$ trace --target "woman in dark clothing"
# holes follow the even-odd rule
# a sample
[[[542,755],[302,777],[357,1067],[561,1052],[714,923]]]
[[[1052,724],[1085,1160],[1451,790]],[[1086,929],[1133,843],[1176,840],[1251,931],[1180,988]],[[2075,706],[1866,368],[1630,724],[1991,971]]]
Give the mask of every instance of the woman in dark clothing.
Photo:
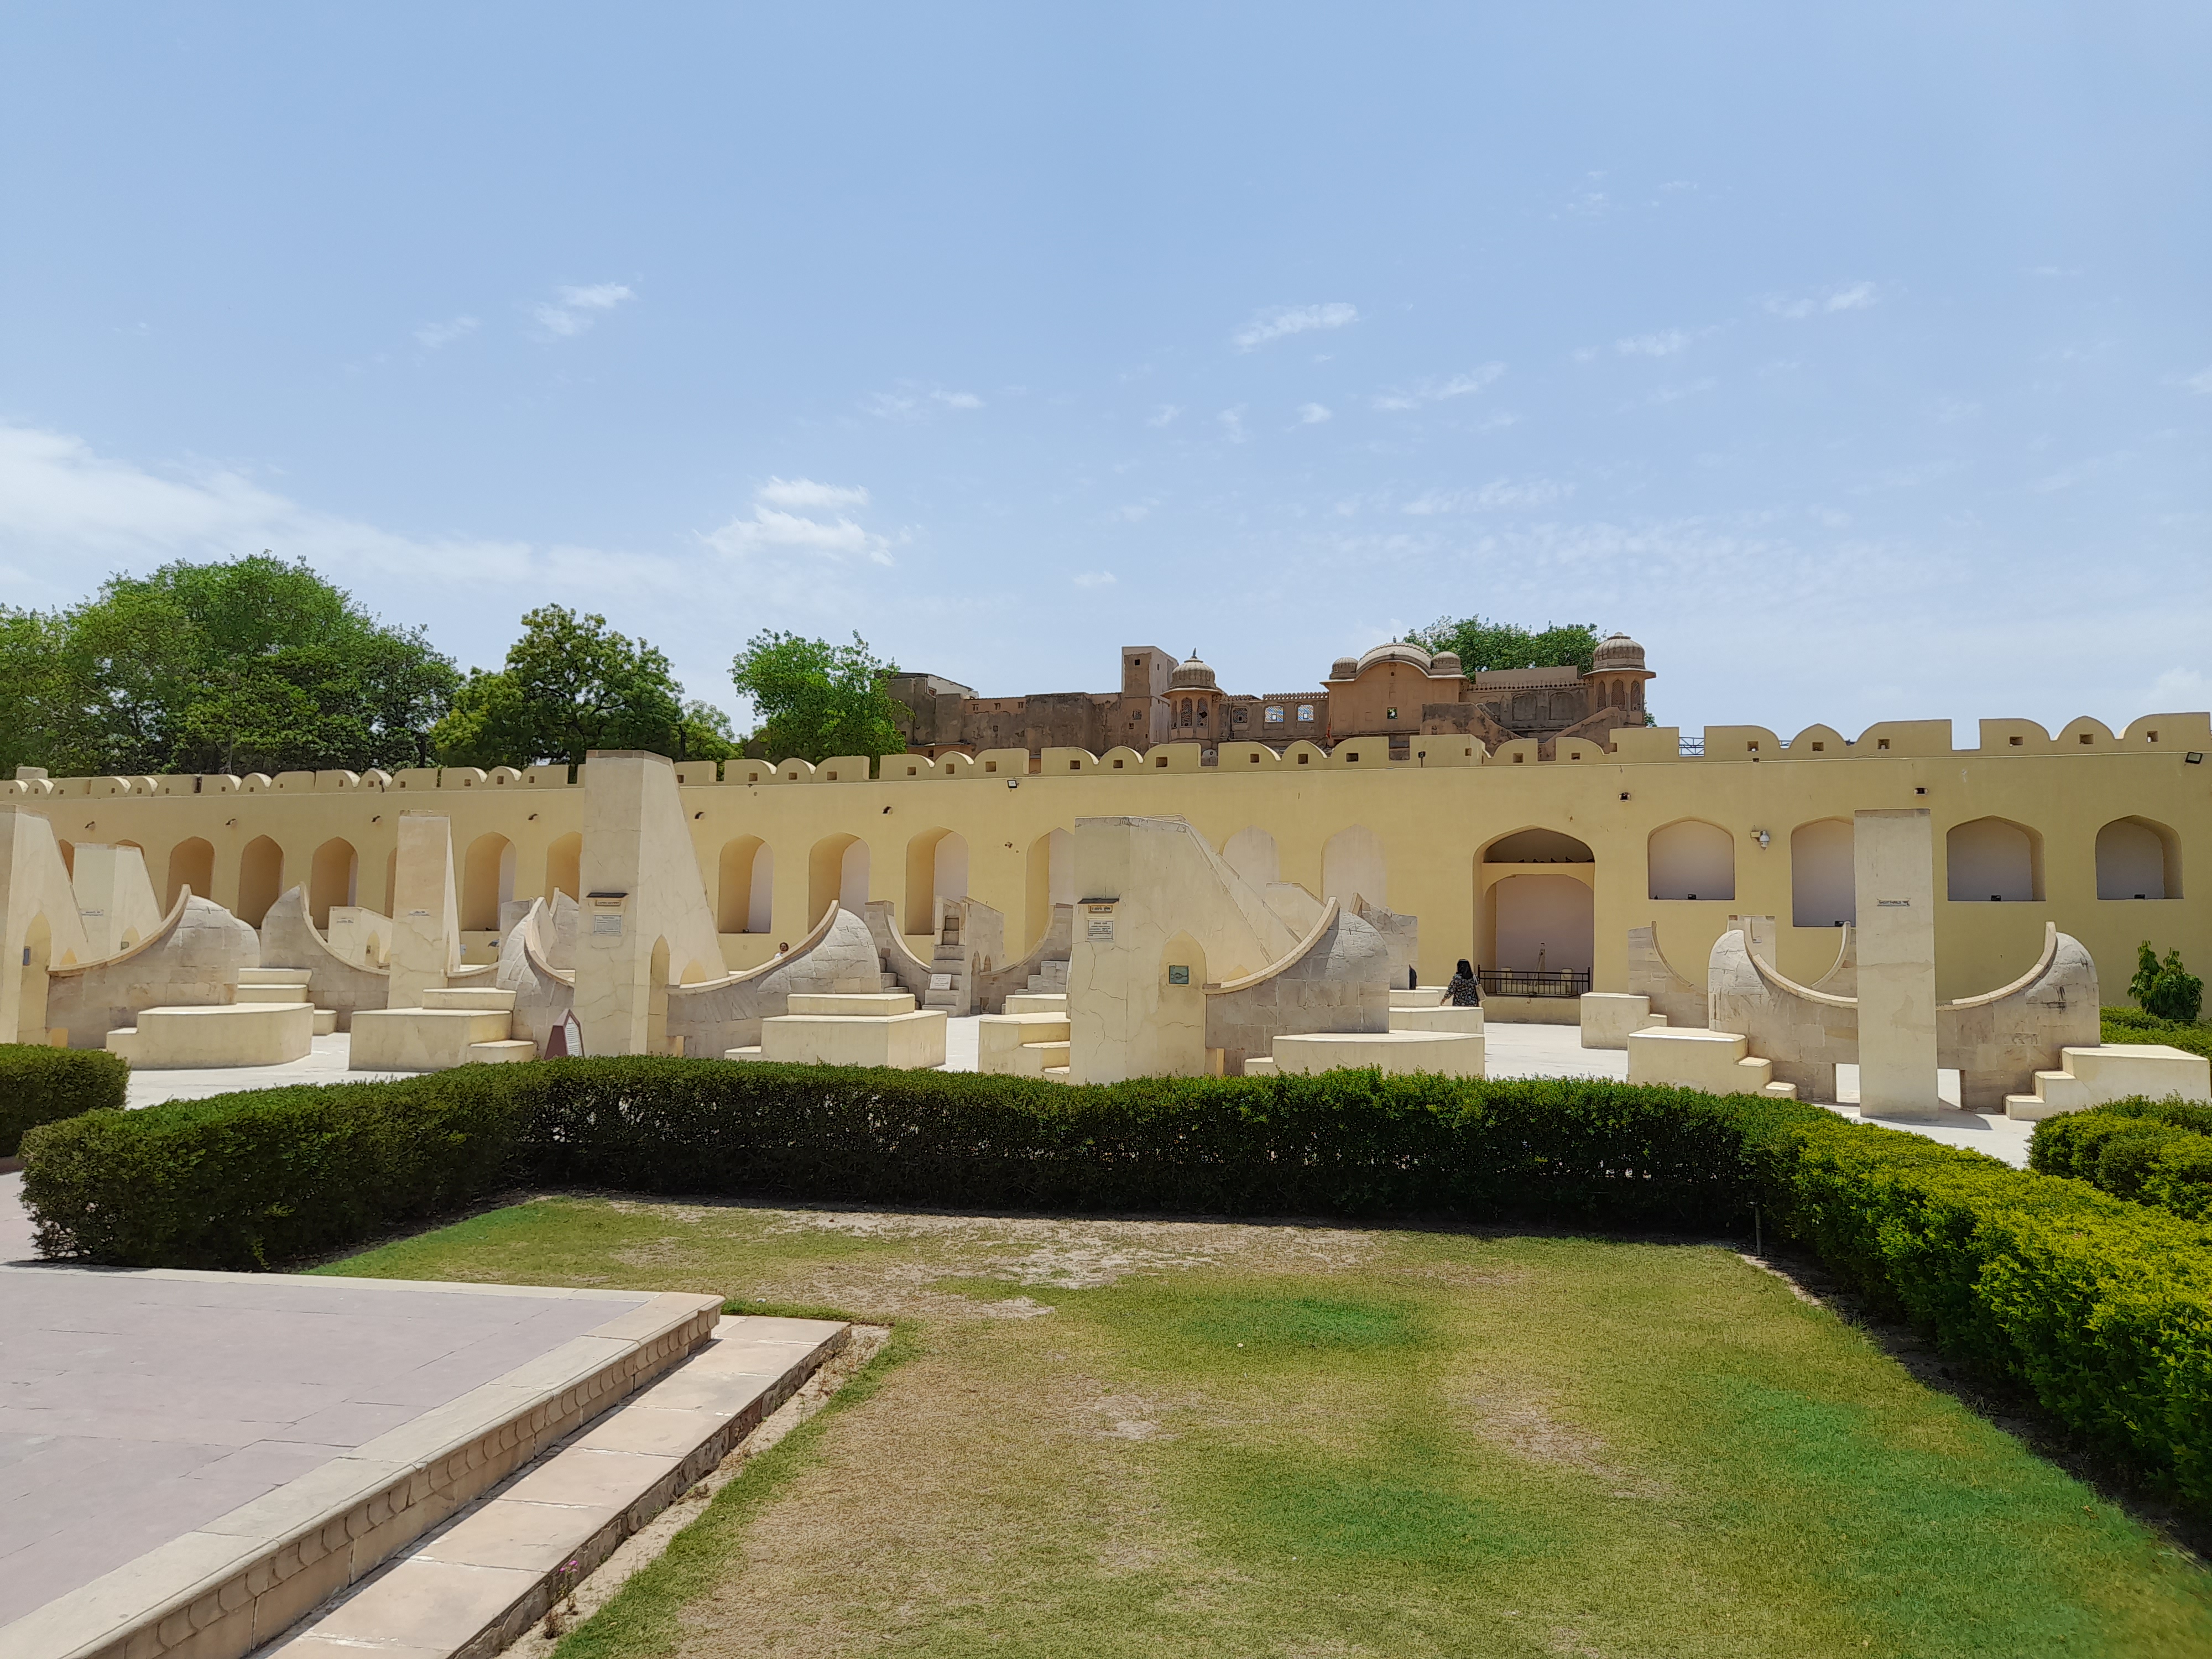
[[[1479,984],[1468,959],[1459,959],[1455,972],[1446,987],[1446,1004],[1454,1006],[1480,1006],[1481,1000]]]

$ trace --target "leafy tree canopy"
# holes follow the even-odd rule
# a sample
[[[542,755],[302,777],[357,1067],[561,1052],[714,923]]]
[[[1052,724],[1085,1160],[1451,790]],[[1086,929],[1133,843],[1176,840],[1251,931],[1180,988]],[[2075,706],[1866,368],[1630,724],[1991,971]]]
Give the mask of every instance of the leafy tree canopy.
[[[720,760],[737,750],[726,714],[703,702],[686,700],[665,654],[642,639],[635,641],[609,629],[605,617],[549,605],[525,615],[523,636],[510,648],[500,671],[474,670],[431,736],[441,764],[487,767],[563,763],[574,769],[592,750],[643,750],[680,760]]]
[[[142,578],[118,575],[82,604],[53,614],[0,610],[0,764],[41,764],[58,774],[238,773],[425,764],[427,731],[447,707],[459,678],[452,662],[432,649],[422,633],[386,625],[302,562],[289,563],[266,553],[228,562],[172,562]]]
[[[1586,674],[1590,670],[1600,635],[1595,624],[1550,623],[1540,632],[1515,624],[1474,616],[1460,619],[1444,617],[1407,635],[1410,641],[1433,653],[1457,653],[1467,672],[1572,665]]]
[[[896,720],[898,709],[884,689],[885,678],[898,672],[894,665],[879,662],[856,632],[849,647],[769,629],[755,636],[732,664],[735,687],[753,703],[762,720],[747,746],[766,759],[801,758],[814,763],[831,756],[879,756],[902,751],[907,744]]]

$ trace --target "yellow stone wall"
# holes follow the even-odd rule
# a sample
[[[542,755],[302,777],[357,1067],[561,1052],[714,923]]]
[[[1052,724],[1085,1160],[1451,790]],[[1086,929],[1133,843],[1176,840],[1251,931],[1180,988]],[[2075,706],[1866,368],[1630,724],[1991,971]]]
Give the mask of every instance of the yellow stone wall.
[[[1414,738],[1407,760],[1392,763],[1382,738],[1291,745],[1279,757],[1258,744],[1224,743],[1209,768],[1190,744],[1136,751],[1005,750],[931,761],[888,757],[876,781],[864,761],[729,763],[719,783],[711,766],[678,767],[684,804],[710,903],[726,870],[750,868],[725,847],[756,837],[773,860],[774,915],[768,933],[722,934],[726,961],[750,966],[804,932],[836,891],[852,842],[867,846],[869,896],[911,908],[917,839],[955,832],[967,841],[969,895],[1006,913],[1009,950],[1026,950],[1045,923],[1041,839],[1084,816],[1174,814],[1186,817],[1217,848],[1253,825],[1274,837],[1283,877],[1324,895],[1328,843],[1349,829],[1369,830],[1382,848],[1387,890],[1364,896],[1420,917],[1421,978],[1441,981],[1461,956],[1483,960],[1495,927],[1486,894],[1514,872],[1565,874],[1593,889],[1595,988],[1625,991],[1627,929],[1656,921],[1668,957],[1695,978],[1730,913],[1777,915],[1784,972],[1816,979],[1834,959],[1832,929],[1791,927],[1790,836],[1798,825],[1864,809],[1926,807],[1935,827],[1940,996],[1995,989],[2033,963],[2046,918],[2081,939],[2098,963],[2106,1001],[2121,1000],[2140,939],[2179,948],[2200,971],[2212,965],[2212,759],[2211,722],[2199,714],[2147,715],[2119,735],[2086,718],[2053,736],[2027,720],[1984,721],[1978,750],[1954,750],[1948,721],[1884,723],[1851,741],[1817,726],[1789,742],[1759,726],[1708,727],[1702,757],[1680,756],[1674,728],[1624,729],[1614,745],[1565,740],[1550,763],[1524,741],[1488,756],[1465,738]],[[356,854],[355,903],[387,911],[386,872],[401,808],[449,813],[465,915],[483,915],[485,895],[469,890],[500,868],[496,836],[512,842],[514,898],[573,884],[584,795],[559,767],[530,770],[291,774],[275,778],[74,779],[0,785],[0,801],[46,814],[60,840],[137,844],[165,906],[183,872],[210,868],[208,896],[246,915],[282,888],[326,873],[314,904],[342,903],[343,842]],[[2029,902],[1954,902],[1946,897],[1946,832],[1984,816],[2011,821],[2040,839],[2042,898]],[[1686,818],[1717,824],[1735,842],[1733,899],[1652,900],[1646,858],[1652,832]],[[2098,898],[2095,846],[2100,827],[2125,817],[2143,820],[2172,838],[2185,897],[2136,901]],[[1483,866],[1487,844],[1528,827],[1562,831],[1593,849],[1588,865]]]

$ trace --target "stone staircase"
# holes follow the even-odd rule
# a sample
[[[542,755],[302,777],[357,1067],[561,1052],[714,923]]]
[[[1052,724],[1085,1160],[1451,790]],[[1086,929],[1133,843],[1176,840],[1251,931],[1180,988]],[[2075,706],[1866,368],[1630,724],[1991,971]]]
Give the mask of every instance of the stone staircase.
[[[254,968],[240,969],[234,1002],[238,1005],[312,1006],[309,990],[311,969]],[[315,1009],[312,1030],[315,1036],[335,1033],[337,1016],[336,1010]]]
[[[1056,961],[1048,960],[1039,963],[1040,971],[1029,976],[1025,988],[1028,993],[1066,996],[1068,982],[1069,962],[1064,959]]]
[[[957,910],[949,913],[938,939],[931,963],[932,981],[923,998],[923,1006],[952,1016],[963,1016],[969,1012],[969,963],[961,945],[960,923]],[[946,988],[938,988],[936,981],[941,977],[947,981]]]
[[[2009,1119],[2031,1121],[2135,1097],[2162,1099],[2174,1097],[2203,1104],[2212,1100],[2212,1061],[2164,1044],[2108,1044],[2061,1048],[2063,1070],[2034,1073],[2035,1093],[2005,1097],[2005,1112]]]
[[[1071,1031],[1065,993],[1030,992],[1008,994],[1003,1014],[981,1016],[978,1022],[978,1071],[992,1074],[1042,1077],[1065,1081],[1068,1073]]]

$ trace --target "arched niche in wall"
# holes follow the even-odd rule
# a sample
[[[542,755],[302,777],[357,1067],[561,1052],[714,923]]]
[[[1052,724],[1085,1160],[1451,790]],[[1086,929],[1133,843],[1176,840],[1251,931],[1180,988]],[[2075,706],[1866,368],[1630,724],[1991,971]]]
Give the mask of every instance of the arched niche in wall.
[[[2099,900],[2177,899],[2183,896],[2180,842],[2172,828],[2150,819],[2132,816],[2110,821],[2099,830],[2094,845]]]
[[[332,838],[317,848],[311,860],[308,898],[313,923],[319,930],[328,928],[331,908],[350,906],[356,902],[358,854],[351,842],[343,838]]]
[[[514,897],[516,855],[514,845],[505,836],[488,832],[471,842],[465,855],[459,903],[462,932],[498,932],[501,905]]]
[[[868,844],[850,834],[836,834],[820,838],[809,851],[807,927],[819,921],[833,902],[863,916],[869,893],[870,862]]]
[[[280,845],[269,836],[259,836],[248,842],[240,854],[238,901],[234,912],[240,920],[258,929],[268,910],[283,891],[283,857]]]
[[[167,862],[163,914],[174,906],[179,892],[188,886],[195,896],[210,898],[214,878],[215,852],[211,843],[204,838],[193,837],[179,842],[171,849]]]
[[[2043,898],[2042,838],[2039,833],[2008,819],[1985,816],[1953,827],[1946,836],[1946,879],[1948,897],[1955,902],[2037,902]]]
[[[906,884],[900,920],[901,929],[911,934],[936,934],[939,902],[962,899],[968,896],[969,846],[963,836],[943,827],[933,827],[909,838],[906,853]]]
[[[733,838],[724,844],[719,855],[716,895],[717,929],[722,933],[766,933],[772,928],[773,851],[760,837],[748,836]]]
[[[565,893],[573,900],[580,898],[580,860],[583,838],[580,831],[570,831],[553,840],[546,852],[544,896],[550,906],[556,891]]]
[[[1594,966],[1594,891],[1588,883],[1566,874],[1517,873],[1498,880],[1491,891],[1495,919],[1495,959],[1483,963],[1483,967],[1528,972],[1589,971]]]
[[[1076,900],[1073,871],[1073,838],[1068,830],[1056,828],[1033,840],[1027,852],[1023,951],[1034,948],[1050,926],[1053,908],[1060,903],[1073,904]]]
[[[1682,819],[1652,831],[1647,845],[1649,896],[1654,900],[1733,901],[1735,896],[1735,840],[1726,829],[1700,819]]]
[[[1823,927],[1845,925],[1856,920],[1855,831],[1850,820],[1826,817],[1799,825],[1791,834],[1790,847],[1792,889],[1793,926]]]

